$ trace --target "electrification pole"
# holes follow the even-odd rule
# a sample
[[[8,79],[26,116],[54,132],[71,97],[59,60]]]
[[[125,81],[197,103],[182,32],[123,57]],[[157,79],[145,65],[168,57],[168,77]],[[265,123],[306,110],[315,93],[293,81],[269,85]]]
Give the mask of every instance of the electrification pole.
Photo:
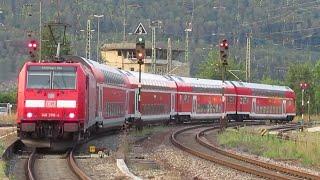
[[[94,18],[95,16],[98,20],[98,33],[97,37],[98,35],[97,44],[96,50],[97,62],[99,62],[100,64],[101,60],[99,58],[99,53],[100,55],[99,51],[100,45],[100,18],[101,18],[105,15],[94,15]]]
[[[157,20],[150,22],[150,26],[152,30],[152,52],[151,56],[152,62],[152,69],[154,74],[156,74],[156,28],[161,28],[162,21]]]
[[[91,44],[92,34],[91,34],[94,30],[91,29],[91,21],[89,20],[87,20],[87,37],[86,41],[87,39],[86,46],[86,59],[91,59]]]
[[[171,38],[168,38],[168,42],[167,55],[167,74],[171,71],[172,67],[172,49]]]
[[[251,34],[247,34],[247,40],[246,55],[246,81],[249,82],[251,81]]]
[[[189,61],[189,32],[193,31],[192,30],[192,25],[193,24],[189,23],[188,22],[187,27],[185,30],[186,34],[186,37],[185,44],[186,42],[185,47],[185,63],[188,63]]]
[[[123,6],[124,14],[123,12],[124,17],[123,22],[123,42],[127,41],[126,40],[126,13],[127,9],[126,0],[123,0],[123,4],[124,8]]]
[[[155,28],[156,30],[155,26],[151,26],[152,32],[152,55],[151,53],[152,58],[151,56],[152,62],[152,70],[155,75],[156,73],[156,42],[155,38],[156,40],[155,33]]]
[[[42,45],[42,0],[39,1],[39,7],[40,5],[39,9],[40,13],[39,20],[39,37],[40,35],[39,40],[39,62],[41,61],[42,57],[42,51],[41,53]]]

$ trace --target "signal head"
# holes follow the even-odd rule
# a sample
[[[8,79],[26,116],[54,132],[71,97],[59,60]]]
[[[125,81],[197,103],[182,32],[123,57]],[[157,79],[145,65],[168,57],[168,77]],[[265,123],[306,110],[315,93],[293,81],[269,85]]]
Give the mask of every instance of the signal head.
[[[226,39],[223,39],[221,43],[220,42],[220,47],[226,49],[228,49],[228,43]]]
[[[141,37],[137,37],[136,42],[136,44],[145,44],[145,42],[144,38],[140,36]]]
[[[35,40],[31,40],[28,44],[29,49],[30,48],[33,48],[33,50],[36,50],[37,46],[37,42]]]

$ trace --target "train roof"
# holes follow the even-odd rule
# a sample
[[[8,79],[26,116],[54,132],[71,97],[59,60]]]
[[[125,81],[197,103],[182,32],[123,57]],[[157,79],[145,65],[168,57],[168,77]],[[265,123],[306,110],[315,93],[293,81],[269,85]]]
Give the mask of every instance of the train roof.
[[[91,69],[97,80],[99,82],[103,81],[108,84],[118,86],[126,86],[126,82],[128,81],[125,75],[118,69],[102,64],[98,63],[99,62],[94,61],[78,56],[67,56],[66,59],[71,61],[74,62],[79,62],[84,65],[90,69]]]
[[[86,64],[98,69],[102,70],[106,70],[113,73],[118,74],[123,76],[123,73],[119,70],[117,69],[104,64],[101,64],[95,61],[83,58],[83,57],[76,56],[72,56],[72,60],[74,60],[74,58],[75,58],[80,61],[84,61],[82,63],[86,65]]]
[[[222,87],[222,81],[220,80],[205,79],[197,78],[182,77],[176,76],[171,76],[177,83],[181,83],[190,85],[192,87],[200,86],[211,87],[216,87],[214,88],[220,87],[218,88]],[[224,83],[226,88],[227,87],[231,87],[233,86],[230,82],[226,81]]]
[[[141,83],[144,87],[145,86],[162,87],[175,88],[175,83],[170,77],[161,75],[145,73],[141,72]],[[139,72],[131,71],[122,71],[128,78],[130,83],[133,84],[138,84]]]
[[[279,91],[283,91],[287,92],[288,91],[293,92],[293,90],[287,86],[270,85],[266,84],[251,83],[235,81],[232,81],[233,84],[237,87],[242,87],[254,89],[258,90],[262,90]]]

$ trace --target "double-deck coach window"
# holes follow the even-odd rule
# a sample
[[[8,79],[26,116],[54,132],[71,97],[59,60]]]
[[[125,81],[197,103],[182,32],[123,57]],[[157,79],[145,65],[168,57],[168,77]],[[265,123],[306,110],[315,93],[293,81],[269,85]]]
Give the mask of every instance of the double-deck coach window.
[[[40,89],[76,89],[76,67],[71,67],[51,66],[31,66],[28,68],[27,77],[27,88]]]

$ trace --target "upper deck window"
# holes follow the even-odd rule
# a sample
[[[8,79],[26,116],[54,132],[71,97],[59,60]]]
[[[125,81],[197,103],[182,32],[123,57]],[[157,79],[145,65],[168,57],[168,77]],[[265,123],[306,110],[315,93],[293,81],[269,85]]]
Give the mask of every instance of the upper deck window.
[[[30,66],[28,67],[27,78],[27,88],[34,89],[76,89],[76,67],[54,66]]]

